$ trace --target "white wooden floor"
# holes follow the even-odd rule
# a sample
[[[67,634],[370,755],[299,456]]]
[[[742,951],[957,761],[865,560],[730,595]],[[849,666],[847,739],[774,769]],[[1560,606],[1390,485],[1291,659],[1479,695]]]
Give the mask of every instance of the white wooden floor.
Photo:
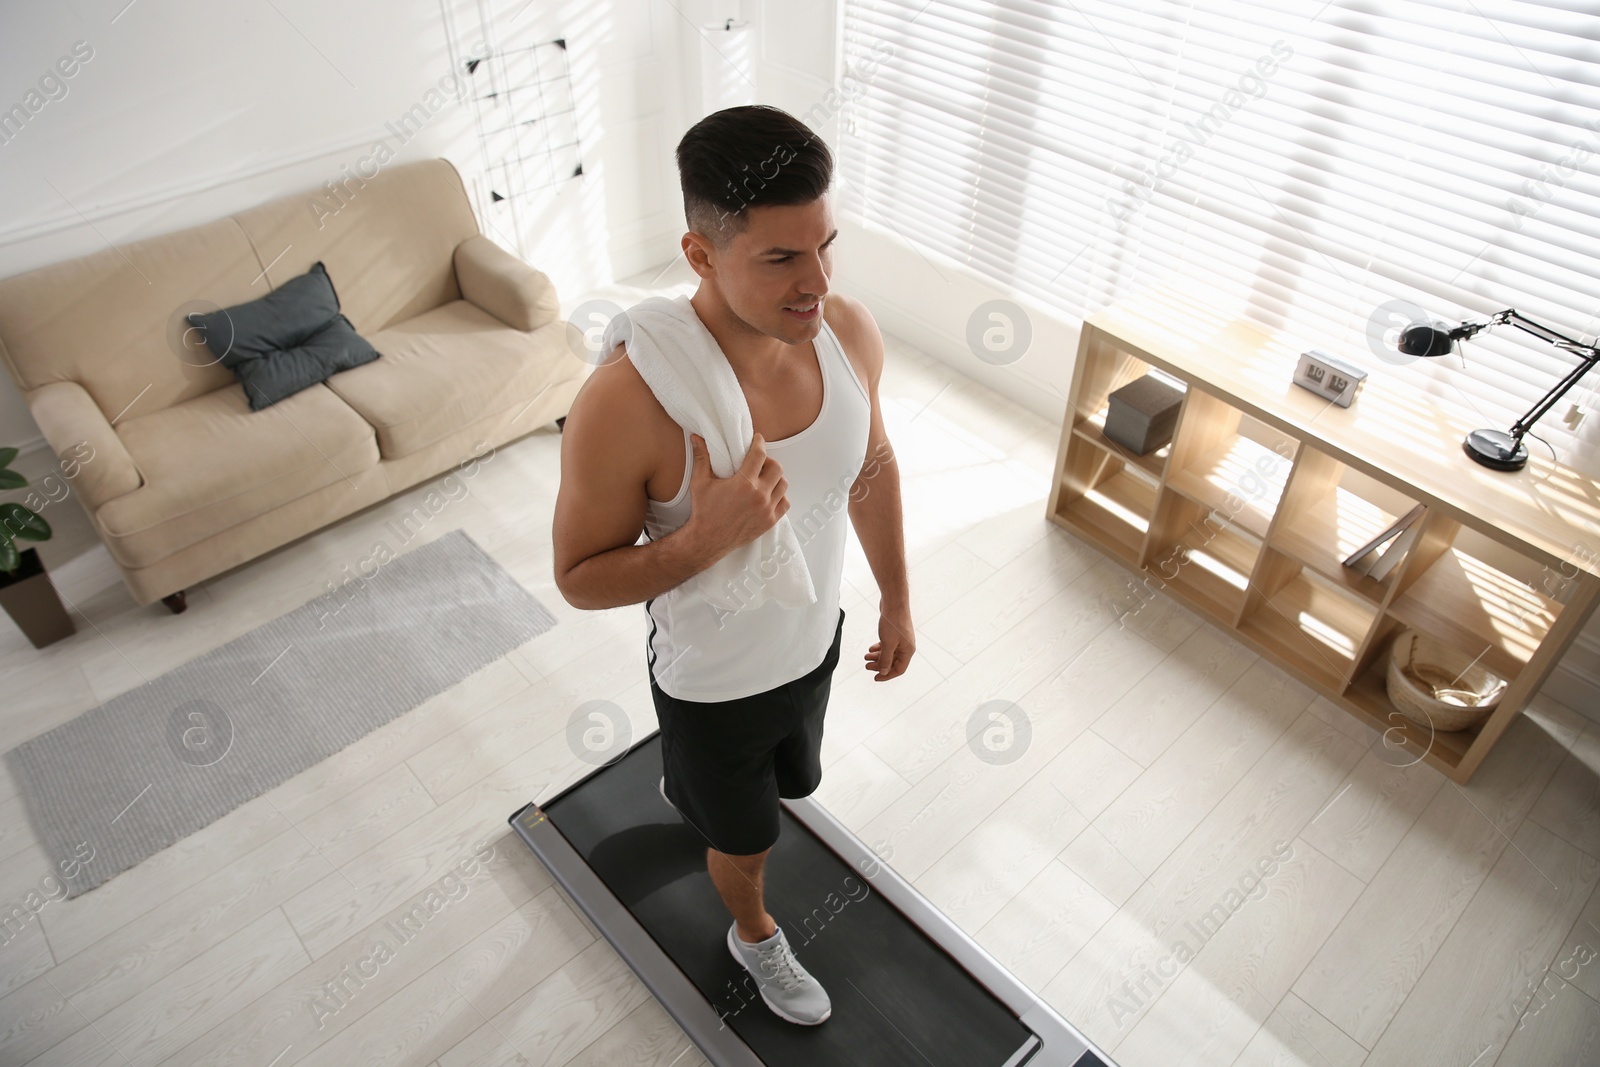
[[[828,724],[821,800],[956,921],[1125,1067],[1200,1065],[1543,1067],[1600,1063],[1600,725],[1547,701],[1518,721],[1468,788],[1388,751],[1371,731],[1164,597],[1118,624],[1131,599],[1125,573],[1043,518],[1058,429],[892,340],[882,399],[902,467],[919,655],[904,678],[875,684],[860,663],[876,632],[874,583],[854,537],[842,600],[848,617]],[[571,708],[596,697],[621,704],[639,735],[656,728],[645,673],[643,607],[584,614],[567,606],[551,584],[550,530],[560,439],[551,426],[499,451],[422,537],[463,527],[560,617],[561,625],[446,693],[78,900],[48,902],[0,952],[0,1065],[677,1065],[706,1062],[506,827],[508,814],[584,773],[563,732]],[[45,556],[82,618],[78,635],[41,652],[0,624],[0,747],[9,748],[318,595],[430,487],[426,485],[192,591],[186,615],[135,607],[71,501],[45,513],[62,531]],[[0,779],[0,904],[22,903],[51,869],[28,829],[15,782]],[[966,745],[967,716],[988,700],[1013,701],[1032,728],[1021,758],[997,766]],[[416,934],[389,956],[372,954],[389,923],[417,910]],[[490,859],[460,886],[445,876],[482,841]]]

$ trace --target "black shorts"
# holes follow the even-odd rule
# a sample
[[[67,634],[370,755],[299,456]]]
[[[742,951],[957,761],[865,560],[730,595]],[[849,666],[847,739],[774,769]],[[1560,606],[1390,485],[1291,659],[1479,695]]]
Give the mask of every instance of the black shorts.
[[[756,855],[775,845],[779,834],[779,797],[794,799],[809,795],[820,785],[823,724],[831,687],[831,676],[839,661],[844,612],[841,607],[835,637],[822,663],[805,675],[770,690],[750,696],[716,702],[681,700],[664,693],[651,677],[651,687],[661,735],[666,795],[687,821],[699,830],[709,846],[729,855]]]

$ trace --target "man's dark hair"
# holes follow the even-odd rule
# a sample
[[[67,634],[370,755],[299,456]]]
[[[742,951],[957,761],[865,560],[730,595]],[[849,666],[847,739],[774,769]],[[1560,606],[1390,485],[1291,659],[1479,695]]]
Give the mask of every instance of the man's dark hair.
[[[720,246],[744,229],[748,219],[743,210],[747,207],[811,203],[825,194],[831,183],[834,159],[825,142],[801,121],[781,109],[766,105],[747,105],[724,109],[706,116],[689,129],[677,146],[676,155],[688,227]]]

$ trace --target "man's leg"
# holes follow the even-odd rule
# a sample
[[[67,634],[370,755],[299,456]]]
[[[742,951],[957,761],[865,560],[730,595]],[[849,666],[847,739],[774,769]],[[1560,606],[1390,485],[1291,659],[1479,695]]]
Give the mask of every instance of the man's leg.
[[[726,906],[735,919],[737,935],[744,941],[751,944],[771,938],[776,930],[776,922],[764,908],[763,880],[764,866],[771,849],[750,855],[729,855],[708,847],[707,856],[709,873]]]

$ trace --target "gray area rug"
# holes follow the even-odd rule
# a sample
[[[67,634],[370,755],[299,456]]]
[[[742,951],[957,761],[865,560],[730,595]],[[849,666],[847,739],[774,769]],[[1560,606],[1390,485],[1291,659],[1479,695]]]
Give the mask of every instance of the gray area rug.
[[[458,529],[403,555],[391,556],[372,573],[273,620],[4,754],[19,787],[33,830],[71,897],[78,896],[358,740],[556,625],[555,617],[465,533]]]

